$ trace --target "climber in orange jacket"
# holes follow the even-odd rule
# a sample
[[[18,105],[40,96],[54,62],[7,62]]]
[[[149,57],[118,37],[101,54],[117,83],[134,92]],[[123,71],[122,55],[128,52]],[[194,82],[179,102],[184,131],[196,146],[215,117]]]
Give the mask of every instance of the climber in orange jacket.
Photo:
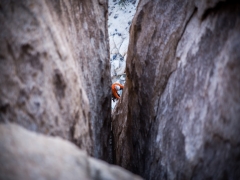
[[[120,97],[117,91],[124,88],[124,86],[118,83],[114,83],[113,85],[112,83],[112,91],[113,101],[115,101],[115,99],[120,99]]]

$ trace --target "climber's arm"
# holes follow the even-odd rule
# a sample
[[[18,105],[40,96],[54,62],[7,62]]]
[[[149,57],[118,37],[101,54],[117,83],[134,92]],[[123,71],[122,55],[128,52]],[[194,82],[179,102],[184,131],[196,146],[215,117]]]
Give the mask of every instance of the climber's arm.
[[[120,96],[117,95],[119,94],[115,91],[114,90],[113,94],[115,98],[120,99]]]

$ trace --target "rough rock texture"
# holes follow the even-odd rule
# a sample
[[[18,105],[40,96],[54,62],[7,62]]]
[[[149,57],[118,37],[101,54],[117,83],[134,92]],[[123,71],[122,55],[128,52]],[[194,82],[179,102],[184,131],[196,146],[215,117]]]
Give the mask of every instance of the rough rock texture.
[[[73,141],[80,147],[96,157],[107,160],[108,156],[107,143],[110,130],[110,116],[108,112],[110,111],[110,71],[108,55],[107,12],[107,0],[96,1],[94,0],[83,1],[75,0],[65,1],[61,0],[57,1],[51,0],[15,0],[11,1],[5,0],[0,0],[0,22],[1,26],[0,39],[0,122],[15,122],[33,131],[40,132],[47,135],[58,136]]]
[[[128,0],[123,1],[119,1],[109,0],[108,9],[108,27],[109,43],[110,53],[111,73],[111,77],[112,83],[116,83],[117,82],[121,84],[125,84],[126,74],[125,72],[126,68],[126,63],[127,53],[129,41],[129,31],[132,20],[136,11],[136,8],[138,4],[138,0],[136,1]],[[112,101],[111,104],[113,110],[115,106],[117,102],[117,101]],[[121,91],[117,93],[121,94]]]
[[[108,30],[109,40],[110,52],[111,74],[112,81],[113,83],[118,82],[124,85],[125,81],[126,57],[129,41],[129,29],[134,15],[136,11],[136,7],[138,3],[138,0],[136,1],[129,1],[131,0],[123,1],[119,1],[109,0],[108,9]]]
[[[169,0],[159,1],[141,0],[131,27],[130,41],[127,58],[127,80],[121,101],[113,113],[113,129],[115,148],[115,163],[142,176],[147,179],[200,179],[240,179],[240,72],[240,3],[236,1],[219,2],[215,0],[209,1],[203,1]]]
[[[72,144],[59,138],[48,137],[28,131],[17,125],[11,124],[6,125],[0,125],[0,147],[1,151],[0,156],[0,179],[9,180],[38,180],[42,179],[55,180],[78,180],[80,179],[85,180],[90,179],[107,180],[121,180],[132,179],[136,180],[141,178],[119,167],[113,165],[109,165],[102,161],[91,158]]]

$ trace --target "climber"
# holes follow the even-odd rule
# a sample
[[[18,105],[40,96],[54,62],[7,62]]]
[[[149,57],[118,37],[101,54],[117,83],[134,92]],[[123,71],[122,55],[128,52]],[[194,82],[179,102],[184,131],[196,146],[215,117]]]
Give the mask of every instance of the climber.
[[[121,90],[125,87],[124,86],[118,83],[114,83],[113,85],[112,83],[112,98],[115,103],[116,98],[117,100],[120,99],[120,95],[118,94],[118,90],[122,89]]]

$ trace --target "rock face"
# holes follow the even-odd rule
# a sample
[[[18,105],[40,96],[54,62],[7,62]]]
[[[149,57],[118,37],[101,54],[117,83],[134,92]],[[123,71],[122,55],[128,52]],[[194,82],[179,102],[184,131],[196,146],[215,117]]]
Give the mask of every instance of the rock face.
[[[141,0],[131,27],[130,41],[127,58],[127,78],[121,102],[117,106],[113,114],[113,130],[115,146],[115,163],[142,176],[147,179],[166,179],[170,180],[177,179],[240,179],[240,173],[240,62],[240,53],[239,49],[240,43],[240,3],[236,1],[221,2],[215,1],[200,1],[173,0],[159,1]]]
[[[136,11],[136,7],[138,3],[138,1],[126,0],[128,1],[119,1],[109,0],[108,11],[108,28],[110,52],[111,74],[112,82],[118,82],[122,84],[126,83],[125,82],[125,77],[126,61],[127,55],[126,57],[129,41],[129,30],[131,23],[131,22]]]
[[[131,0],[123,1],[119,1],[109,0],[108,11],[108,27],[109,43],[110,53],[111,73],[111,77],[112,83],[116,83],[117,82],[121,84],[125,83],[126,74],[125,72],[126,68],[126,64],[127,52],[129,41],[129,29],[134,15],[136,11],[136,7],[138,3],[138,1],[129,1]],[[117,102],[112,100],[111,105],[111,106],[113,110]],[[121,94],[120,92],[117,93]]]
[[[53,136],[59,136],[74,142],[80,147],[97,158],[108,160],[108,154],[107,144],[110,132],[110,116],[108,112],[110,111],[110,87],[111,83],[110,76],[107,24],[107,0],[96,1],[94,0],[84,1],[72,0],[68,1],[40,0],[30,0],[15,1],[0,0],[0,22],[1,26],[0,39],[0,122],[14,122],[19,124],[30,130]]]
[[[6,125],[0,125],[0,146],[1,150],[0,157],[0,179],[9,180],[16,180],[20,179],[29,180],[49,179],[67,180],[77,180],[81,179],[85,180],[90,179],[106,180],[107,179],[112,180],[129,179],[140,180],[141,178],[119,167],[113,165],[109,165],[105,162],[88,157],[85,153],[72,144],[59,138],[48,137],[28,131],[17,125],[11,124]]]

